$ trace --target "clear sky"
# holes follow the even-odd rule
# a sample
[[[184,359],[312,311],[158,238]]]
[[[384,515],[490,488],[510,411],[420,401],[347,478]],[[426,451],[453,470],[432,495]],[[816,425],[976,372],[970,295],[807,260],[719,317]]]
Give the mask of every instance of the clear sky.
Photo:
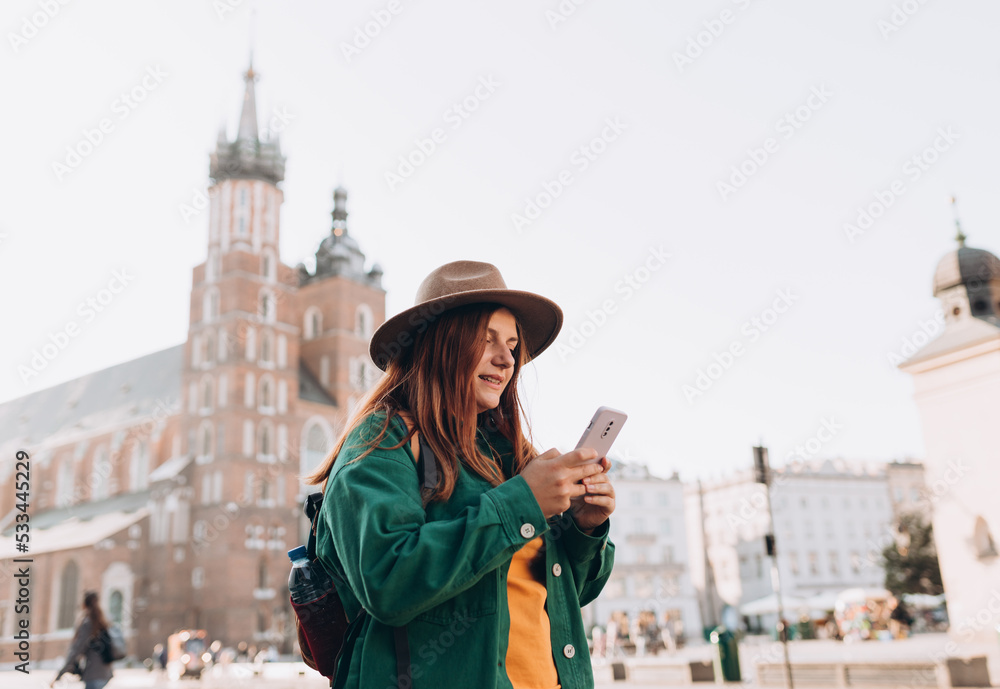
[[[596,406],[611,405],[631,414],[616,447],[657,472],[708,477],[751,464],[751,446],[763,438],[776,465],[809,440],[817,456],[878,460],[921,456],[924,448],[910,380],[890,361],[939,311],[930,289],[935,264],[954,247],[953,192],[970,245],[1000,251],[997,152],[1000,141],[1000,7],[991,2],[720,0],[714,3],[586,0],[501,3],[383,1],[352,3],[180,0],[174,2],[11,0],[2,9],[0,59],[4,143],[0,176],[0,272],[4,334],[0,341],[0,402],[184,341],[187,332],[191,270],[206,257],[208,214],[183,211],[206,188],[209,156],[221,125],[234,134],[252,36],[260,122],[280,134],[287,165],[281,232],[282,261],[307,261],[329,229],[334,186],[349,188],[350,232],[383,268],[389,314],[411,305],[417,285],[436,265],[463,257],[498,264],[510,287],[538,291],[563,306],[566,324],[557,344],[528,369],[524,387],[538,445],[571,448]],[[39,374],[24,382],[17,369],[72,321],[80,331]],[[114,271],[125,271],[127,286],[88,321],[77,309],[109,283]],[[859,220],[859,207],[870,208],[874,221]]]

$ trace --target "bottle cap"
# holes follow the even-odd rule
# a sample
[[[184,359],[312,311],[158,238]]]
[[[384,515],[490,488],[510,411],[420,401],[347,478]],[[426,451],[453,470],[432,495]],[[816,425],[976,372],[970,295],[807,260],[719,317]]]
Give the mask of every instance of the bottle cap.
[[[293,561],[300,559],[308,559],[308,552],[306,546],[300,545],[287,552],[289,558]]]

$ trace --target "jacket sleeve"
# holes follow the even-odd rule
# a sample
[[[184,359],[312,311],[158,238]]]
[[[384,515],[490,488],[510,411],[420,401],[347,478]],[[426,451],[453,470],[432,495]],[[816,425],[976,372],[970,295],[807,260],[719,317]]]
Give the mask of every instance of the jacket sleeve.
[[[402,447],[397,450],[378,449],[362,459],[342,467],[328,482],[321,515],[348,583],[360,603],[375,620],[398,627],[474,585],[483,575],[499,566],[528,541],[547,530],[547,523],[526,481],[518,476],[480,494],[478,502],[459,511],[452,519],[428,521],[421,500],[415,463]]]
[[[78,658],[85,654],[89,646],[91,628],[91,624],[89,618],[85,618],[81,623],[77,629],[66,657],[65,663],[58,673],[55,679],[59,679],[64,674],[71,671],[74,667]]]
[[[562,518],[553,524],[553,528],[559,530],[559,537],[565,549],[573,571],[581,606],[586,605],[597,598],[611,574],[614,561],[614,544],[609,540],[610,518],[594,529],[591,535],[587,535],[578,528],[575,521],[568,512]]]

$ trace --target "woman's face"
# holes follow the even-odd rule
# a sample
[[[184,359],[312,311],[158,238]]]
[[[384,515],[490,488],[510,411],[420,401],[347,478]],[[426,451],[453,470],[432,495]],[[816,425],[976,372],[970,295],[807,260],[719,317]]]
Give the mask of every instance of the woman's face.
[[[477,406],[477,413],[496,408],[499,404],[501,395],[509,382],[513,373],[515,361],[513,351],[518,343],[516,324],[513,314],[506,308],[500,308],[492,314],[487,328],[485,349],[476,370],[476,376],[473,382]]]

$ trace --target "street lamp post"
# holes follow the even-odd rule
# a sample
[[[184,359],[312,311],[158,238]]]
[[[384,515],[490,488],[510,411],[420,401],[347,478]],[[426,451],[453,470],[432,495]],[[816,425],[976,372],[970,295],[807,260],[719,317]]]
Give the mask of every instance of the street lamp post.
[[[771,572],[772,586],[776,597],[778,617],[777,629],[783,648],[787,683],[788,689],[794,689],[788,646],[788,631],[785,626],[775,536],[775,523],[771,496],[770,492],[771,474],[769,467],[767,448],[762,446],[753,446],[755,481],[764,485],[769,514],[771,533],[765,534],[765,544],[767,553],[771,559]]]

